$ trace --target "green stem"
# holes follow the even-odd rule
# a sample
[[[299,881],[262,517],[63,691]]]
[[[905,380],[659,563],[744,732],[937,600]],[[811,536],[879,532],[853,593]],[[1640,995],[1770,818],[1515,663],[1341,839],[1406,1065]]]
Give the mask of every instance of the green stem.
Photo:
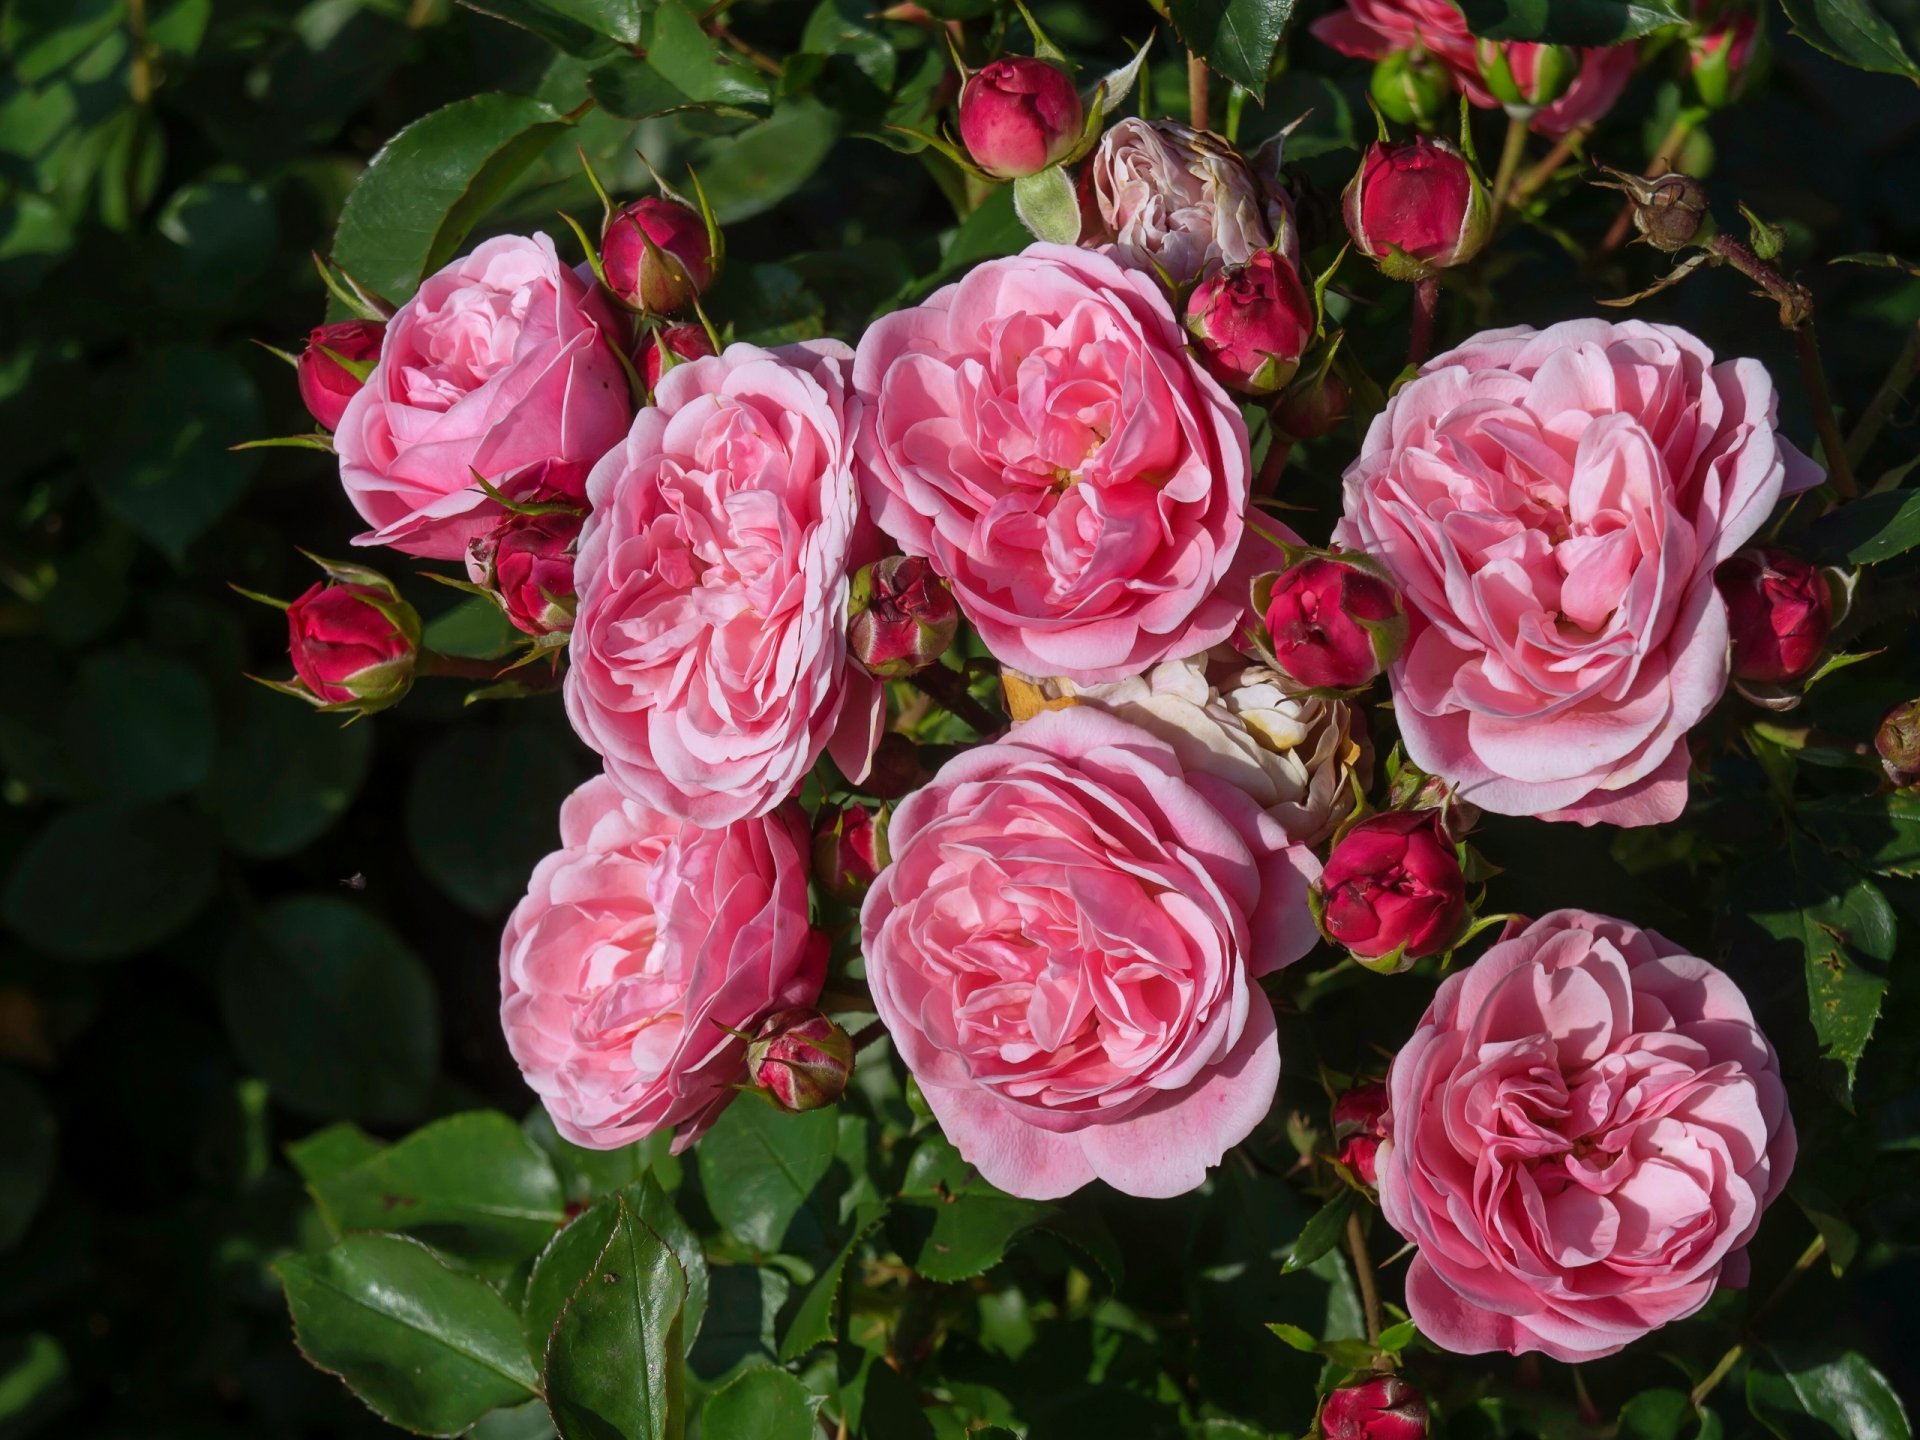
[[[1006,719],[996,714],[971,694],[961,673],[936,662],[907,677],[910,684],[941,706],[968,724],[983,737],[1005,728]]]
[[[1751,1313],[1744,1327],[1744,1335],[1750,1335],[1764,1318],[1781,1302],[1799,1280],[1826,1251],[1825,1236],[1816,1236],[1803,1252],[1794,1265],[1762,1303]],[[1709,1373],[1690,1392],[1690,1404],[1696,1411],[1733,1368],[1745,1351],[1745,1337],[1724,1354]]]
[[[1920,321],[1908,329],[1903,347],[1879,388],[1855,425],[1847,440],[1846,452],[1849,463],[1857,466],[1866,456],[1895,407],[1901,402],[1920,365]]]
[[[1493,224],[1497,225],[1506,203],[1525,151],[1529,130],[1528,121],[1510,117],[1494,182],[1491,208]]]
[[[1364,1229],[1357,1211],[1349,1211],[1346,1224],[1346,1239],[1361,1294],[1368,1341],[1377,1347],[1382,1331],[1382,1309],[1375,1276],[1366,1242]]]

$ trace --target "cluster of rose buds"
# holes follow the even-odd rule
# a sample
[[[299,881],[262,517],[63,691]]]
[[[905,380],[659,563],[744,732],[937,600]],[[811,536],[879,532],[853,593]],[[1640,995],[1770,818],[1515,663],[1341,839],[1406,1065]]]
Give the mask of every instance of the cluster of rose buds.
[[[836,1102],[844,1092],[854,1066],[854,1046],[846,1031],[818,1009],[794,1008],[773,1013],[761,1023],[749,1044],[746,1057],[747,1074],[752,1085],[785,1110],[799,1112],[817,1109]]]
[[[1322,1407],[1318,1424],[1321,1440],[1422,1440],[1429,1432],[1428,1402],[1416,1387],[1396,1374],[1372,1374],[1331,1391]]]
[[[1379,564],[1361,554],[1309,553],[1282,571],[1257,579],[1253,601],[1265,625],[1267,643],[1277,669],[1305,688],[1329,691],[1354,690],[1371,682],[1396,658],[1405,642],[1408,624],[1400,594]]]
[[[1446,951],[1459,940],[1470,913],[1458,844],[1449,836],[1441,810],[1379,812],[1351,824],[1338,836],[1311,894],[1314,914],[1326,939],[1345,948],[1368,968],[1391,974],[1416,960]]]
[[[1377,1184],[1377,1154],[1386,1135],[1384,1119],[1389,1103],[1386,1085],[1377,1081],[1359,1085],[1343,1093],[1335,1103],[1332,1113],[1332,1136],[1340,1163],[1364,1185],[1372,1187]]]
[[[1715,583],[1726,604],[1731,645],[1731,673],[1736,679],[1771,683],[1798,680],[1814,668],[1823,652],[1833,623],[1834,599],[1826,575],[1801,557],[1776,547],[1752,547],[1723,562],[1715,572]]]

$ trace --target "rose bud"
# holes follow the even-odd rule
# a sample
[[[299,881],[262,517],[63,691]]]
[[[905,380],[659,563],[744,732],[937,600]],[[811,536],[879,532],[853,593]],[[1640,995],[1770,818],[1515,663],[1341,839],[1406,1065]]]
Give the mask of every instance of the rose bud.
[[[1044,60],[1015,56],[995,60],[967,78],[959,100],[959,130],[970,156],[982,170],[1003,180],[1033,175],[1065,159],[1083,135],[1085,110],[1069,76],[1061,68]]]
[[[329,566],[332,581],[318,582],[286,607],[290,656],[298,679],[292,690],[323,709],[350,709],[366,715],[398,703],[411,686],[420,642],[419,616],[377,572],[354,566]]]
[[[1374,261],[1382,273],[1395,280],[1415,281],[1472,259],[1484,246],[1492,230],[1491,202],[1485,183],[1472,163],[1451,143],[1431,136],[1398,143],[1378,141],[1371,145],[1343,194],[1343,212],[1347,229],[1357,248]]]
[[[1580,73],[1582,62],[1578,54],[1559,45],[1478,40],[1474,54],[1485,87],[1510,115],[1524,119],[1563,96]]]
[[[336,428],[352,397],[360,390],[379,356],[385,325],[379,321],[359,319],[320,326],[310,331],[308,341],[297,362],[297,383],[303,403],[318,424],[329,432]]]
[[[747,1065],[750,1081],[783,1109],[808,1112],[836,1102],[844,1092],[854,1065],[853,1041],[841,1027],[816,1009],[792,1008],[776,1012],[761,1023],[747,1050]]]
[[[714,276],[715,258],[704,218],[690,206],[662,196],[646,196],[625,205],[610,218],[602,235],[601,264],[608,288],[629,307],[647,314],[667,314],[683,309],[705,291]]]
[[[1482,815],[1481,808],[1459,798],[1456,785],[1403,761],[1402,767],[1390,782],[1388,794],[1389,809],[1439,812],[1446,837],[1456,842],[1465,838],[1477,825]]]
[[[925,559],[893,556],[861,568],[853,577],[849,599],[848,646],[854,657],[870,674],[883,679],[902,678],[938,661],[951,645],[958,628],[959,612],[951,592]]]
[[[1791,552],[1771,547],[1752,547],[1723,562],[1715,572],[1715,583],[1726,604],[1731,645],[1731,673],[1736,679],[1761,682],[1781,682],[1796,679],[1811,669],[1820,657],[1832,625],[1833,598],[1823,572]]]
[[[824,893],[846,904],[857,904],[875,877],[888,862],[883,829],[874,812],[861,805],[851,804],[844,808],[825,806],[818,814],[813,831],[812,864],[814,879]]]
[[[1372,562],[1351,554],[1312,555],[1256,585],[1256,595],[1277,667],[1296,683],[1313,689],[1352,690],[1367,684],[1397,657],[1406,639],[1407,622],[1398,589]]]
[[[1312,907],[1323,934],[1363,961],[1388,962],[1387,973],[1450,947],[1460,933],[1468,913],[1463,872],[1455,845],[1445,836],[1437,811],[1379,813],[1357,822],[1336,840],[1321,876],[1311,891]]]
[[[1225,388],[1253,395],[1270,395],[1282,389],[1293,377],[1317,327],[1313,302],[1290,262],[1271,250],[1260,250],[1243,265],[1226,267],[1197,286],[1187,301],[1185,324],[1197,340],[1206,368]]]
[[[1417,1388],[1395,1374],[1375,1374],[1331,1391],[1320,1412],[1319,1427],[1323,1440],[1419,1440],[1428,1434],[1429,1414],[1425,1399]]]
[[[1347,419],[1351,405],[1350,387],[1333,371],[1327,370],[1316,377],[1311,376],[1298,380],[1273,411],[1273,423],[1280,432],[1295,441],[1309,441],[1328,434]]]
[[[706,328],[701,324],[683,323],[661,327],[644,335],[640,344],[639,367],[649,395],[653,392],[666,371],[685,361],[712,356],[716,351]]]
[[[1357,1086],[1341,1095],[1332,1109],[1333,1139],[1339,1146],[1338,1160],[1364,1184],[1371,1187],[1377,1184],[1376,1157],[1385,1135],[1384,1116],[1390,1099],[1384,1083],[1371,1082]]]
[[[491,531],[470,543],[466,566],[470,581],[492,593],[515,628],[537,637],[571,629],[575,609],[574,558],[584,518],[578,514],[557,512],[534,515],[510,515]]]
[[[1764,74],[1770,55],[1762,11],[1736,3],[1724,5],[1696,5],[1697,25],[1688,40],[1688,65],[1701,102],[1711,109],[1721,109],[1740,100]]]
[[[1894,707],[1883,718],[1876,732],[1874,744],[1889,782],[1896,788],[1910,788],[1920,781],[1920,700],[1910,700]]]
[[[1395,124],[1431,130],[1444,114],[1453,89],[1449,74],[1444,65],[1426,52],[1418,50],[1397,50],[1388,53],[1376,63],[1370,81],[1370,92],[1381,113]]]

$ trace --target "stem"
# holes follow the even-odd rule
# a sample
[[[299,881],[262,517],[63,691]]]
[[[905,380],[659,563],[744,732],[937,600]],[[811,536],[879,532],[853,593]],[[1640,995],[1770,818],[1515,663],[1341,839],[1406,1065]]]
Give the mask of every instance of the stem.
[[[1851,469],[1849,453],[1838,426],[1818,345],[1813,319],[1810,315],[1794,332],[1803,380],[1814,414],[1814,419],[1833,486],[1841,501],[1852,500],[1857,494],[1857,486]]]
[[[1673,168],[1672,161],[1691,133],[1696,123],[1694,118],[1684,112],[1672,122],[1666,134],[1650,155],[1644,175],[1649,179],[1656,178]],[[1629,199],[1623,206],[1595,253],[1596,257],[1610,254],[1627,241],[1632,227],[1635,204]]]
[[[714,26],[711,33],[716,38],[747,60],[753,67],[777,79],[783,72],[781,64],[735,34],[730,28],[722,24]]]
[[[1209,91],[1210,79],[1207,63],[1199,56],[1189,51],[1187,67],[1190,124],[1195,130],[1206,131],[1209,127]]]
[[[1513,190],[1512,201],[1516,206],[1528,200],[1553,177],[1561,165],[1574,156],[1576,150],[1591,133],[1593,127],[1589,125],[1576,128],[1558,141],[1543,159],[1526,170],[1517,181]]]
[[[1419,366],[1431,352],[1439,294],[1439,284],[1436,277],[1429,276],[1416,282],[1410,331],[1408,360],[1410,365]]]
[[[1368,1251],[1363,1227],[1358,1212],[1349,1212],[1346,1225],[1346,1239],[1361,1295],[1369,1344],[1377,1346],[1382,1332],[1382,1310],[1374,1271]]]
[[[1266,497],[1273,493],[1290,456],[1294,442],[1276,431],[1272,435],[1267,453],[1253,482],[1251,494],[1254,498]]]
[[[1903,347],[1882,383],[1848,437],[1846,452],[1849,463],[1856,466],[1863,460],[1895,407],[1900,403],[1920,364],[1920,321],[1908,330]]]
[[[1510,117],[1494,182],[1491,206],[1492,224],[1497,225],[1524,154],[1529,132],[1527,120]]]
[[[964,676],[938,662],[908,676],[909,683],[954,715],[963,720],[983,737],[1005,728],[1006,721],[974,697],[966,686]]]
[[[421,676],[493,680],[499,678],[503,669],[503,662],[451,656],[424,649],[418,652],[416,663],[416,674]]]
[[[887,1032],[883,1022],[877,1019],[852,1035],[851,1041],[854,1051],[858,1053],[886,1036]]]
[[[1764,1317],[1772,1311],[1826,1250],[1825,1236],[1816,1236],[1787,1273],[1768,1296],[1748,1317],[1744,1330],[1749,1335]],[[1690,1393],[1690,1404],[1696,1411],[1731,1370],[1744,1352],[1744,1339],[1731,1346],[1709,1373]]]

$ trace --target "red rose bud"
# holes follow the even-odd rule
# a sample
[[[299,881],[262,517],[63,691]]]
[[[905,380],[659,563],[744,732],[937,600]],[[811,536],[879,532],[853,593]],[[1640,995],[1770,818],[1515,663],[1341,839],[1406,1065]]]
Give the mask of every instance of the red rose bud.
[[[1448,948],[1459,935],[1467,916],[1464,876],[1454,844],[1444,835],[1437,811],[1385,812],[1357,822],[1336,840],[1323,872],[1313,889],[1314,910],[1324,935],[1363,961],[1391,960],[1393,969]]]
[[[864,567],[853,577],[849,600],[848,645],[856,660],[874,676],[885,679],[902,678],[938,661],[951,645],[957,631],[959,615],[952,593],[924,559],[892,556]]]
[[[1379,110],[1388,120],[1403,126],[1414,126],[1424,131],[1432,129],[1446,113],[1453,88],[1449,73],[1442,63],[1424,51],[1398,50],[1389,53],[1375,64],[1370,81],[1370,92]]]
[[[645,335],[640,343],[640,369],[649,394],[656,390],[662,375],[679,363],[716,354],[711,338],[703,325],[685,323],[666,326]]]
[[[1313,301],[1290,263],[1272,250],[1256,251],[1246,264],[1225,268],[1196,286],[1186,305],[1186,326],[1198,342],[1207,369],[1224,387],[1254,396],[1278,393],[1293,377],[1317,327]]]
[[[317,327],[310,331],[307,344],[297,362],[297,383],[303,403],[320,426],[329,431],[336,428],[350,400],[359,391],[378,358],[385,327],[381,321],[351,320]]]
[[[1889,782],[1896,788],[1910,788],[1920,781],[1920,700],[1911,700],[1896,706],[1883,717],[1875,736],[1874,744]]]
[[[697,211],[678,201],[658,196],[646,196],[623,207],[610,218],[602,235],[601,264],[608,288],[629,307],[648,314],[667,314],[683,309],[706,290],[714,275],[715,261],[704,219]]]
[[[1085,120],[1084,107],[1067,73],[1047,61],[1024,57],[1006,57],[990,63],[967,78],[959,101],[959,130],[973,162],[989,174],[1006,180],[1034,174],[1062,161],[1081,139]]]
[[[1731,674],[1737,679],[1760,682],[1782,682],[1800,677],[1819,660],[1831,628],[1833,600],[1825,575],[1792,552],[1769,547],[1753,547],[1720,564],[1714,580],[1727,606],[1731,648]]]
[[[1316,378],[1308,377],[1296,381],[1273,412],[1273,422],[1278,430],[1293,440],[1304,441],[1316,439],[1329,433],[1346,420],[1351,409],[1351,390],[1335,372],[1327,370]]]
[[[1366,685],[1397,657],[1406,639],[1407,623],[1398,589],[1374,566],[1352,555],[1311,555],[1272,577],[1263,606],[1269,641],[1278,668],[1301,686],[1318,689],[1351,690]]]
[[[1377,1184],[1377,1153],[1386,1135],[1384,1118],[1388,1105],[1388,1093],[1385,1084],[1373,1082],[1358,1086],[1340,1096],[1333,1108],[1333,1140],[1339,1145],[1338,1158],[1362,1183],[1371,1187]]]
[[[761,1024],[747,1050],[747,1066],[751,1083],[789,1111],[810,1111],[836,1102],[844,1092],[855,1062],[851,1039],[843,1029],[817,1010],[796,1007],[775,1013]]]
[[[1395,1374],[1375,1374],[1332,1391],[1324,1403],[1318,1422],[1322,1440],[1420,1440],[1428,1434],[1429,1416],[1426,1401],[1418,1389]]]
[[[1491,198],[1476,168],[1453,144],[1437,138],[1417,137],[1404,143],[1374,142],[1365,153],[1361,165],[1342,195],[1345,224],[1357,248],[1391,279],[1414,281],[1472,259],[1484,246],[1492,231]]]
[[[1476,59],[1483,82],[1496,100],[1514,117],[1524,119],[1563,96],[1579,74],[1582,59],[1573,51],[1559,45],[1481,40],[1476,43]]]
[[[1736,3],[1721,5],[1695,5],[1698,21],[1688,40],[1688,61],[1695,87],[1703,104],[1712,109],[1723,108],[1740,100],[1765,73],[1770,56],[1763,11]]]
[[[557,512],[537,515],[510,515],[491,531],[470,543],[467,556],[468,579],[492,593],[511,622],[524,633],[541,636],[571,629],[575,609],[574,558],[584,516]]]
[[[416,613],[381,575],[361,567],[332,566],[333,582],[318,582],[287,607],[290,657],[299,681],[295,689],[318,706],[371,713],[397,703],[411,687],[420,640],[420,623]]]
[[[814,879],[824,893],[846,904],[858,903],[880,870],[889,863],[882,826],[873,811],[856,804],[843,808],[824,806],[816,818],[813,834],[812,863]]]

